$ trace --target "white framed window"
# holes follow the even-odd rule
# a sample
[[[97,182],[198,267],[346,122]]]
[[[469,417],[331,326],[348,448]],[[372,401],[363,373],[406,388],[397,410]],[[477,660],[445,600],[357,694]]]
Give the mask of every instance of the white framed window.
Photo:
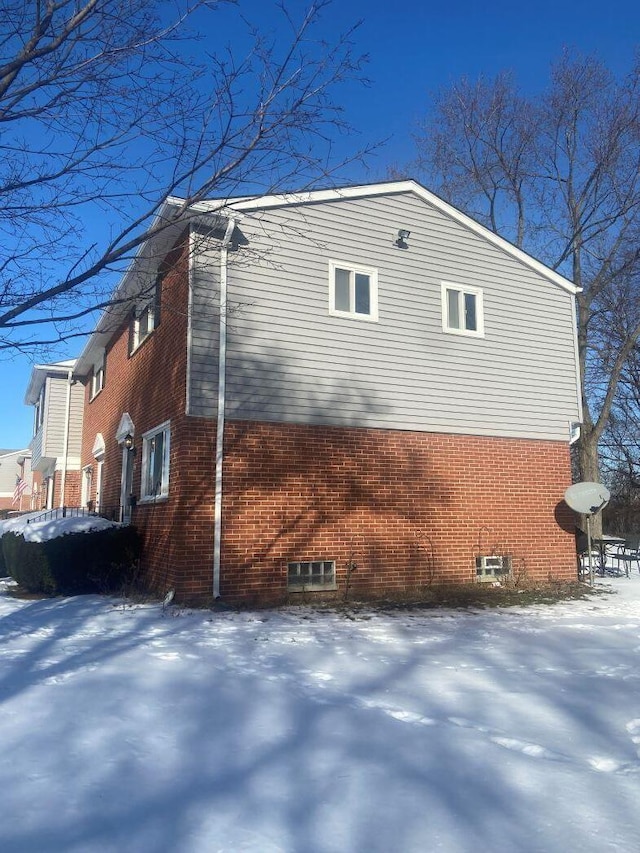
[[[129,340],[129,355],[133,354],[138,347],[143,343],[160,324],[163,274],[158,273],[151,293],[146,302],[141,302],[135,306],[131,320]]]
[[[34,422],[33,435],[35,436],[43,425],[44,419],[45,386],[43,385],[38,398],[35,404],[34,411]]]
[[[167,497],[169,488],[170,428],[170,420],[143,434],[142,440],[141,491],[141,501],[149,501]]]
[[[442,282],[442,314],[443,330],[449,333],[480,337],[484,337],[483,302],[483,294],[481,289]]]
[[[357,266],[345,263],[329,261],[329,313],[338,316],[374,321],[378,320],[378,274],[376,269]]]
[[[301,592],[337,589],[335,570],[335,561],[318,560],[312,561],[289,562],[287,568],[287,589],[292,592]]]
[[[103,362],[94,366],[91,381],[91,394],[90,399],[92,400],[104,387],[105,375],[104,360]]]
[[[130,353],[134,352],[154,330],[156,326],[155,319],[154,307],[153,303],[149,303],[144,306],[135,310],[132,321],[131,336]]]
[[[511,557],[503,555],[495,555],[491,556],[477,556],[475,559],[476,577],[476,581],[481,582],[490,582],[498,580],[508,576],[511,572]]]

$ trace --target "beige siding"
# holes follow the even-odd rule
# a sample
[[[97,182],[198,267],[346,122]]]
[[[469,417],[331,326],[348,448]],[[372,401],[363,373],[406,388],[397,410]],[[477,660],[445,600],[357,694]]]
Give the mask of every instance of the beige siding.
[[[46,378],[45,395],[45,412],[43,428],[43,440],[42,455],[46,457],[53,457],[63,459],[65,447],[65,434],[67,418],[67,394],[68,382],[66,377],[50,377]],[[71,385],[71,396],[69,414],[69,437],[68,456],[70,460],[79,459],[81,450],[83,405],[84,401],[83,388],[81,383],[77,382]]]
[[[12,497],[16,486],[16,479],[19,473],[19,467],[17,463],[18,454],[12,453],[13,454],[0,456],[0,497]]]
[[[75,460],[79,460],[81,455],[84,396],[84,387],[81,382],[76,381],[72,386],[71,391],[70,425],[69,438],[69,447],[68,451],[69,457]]]
[[[41,427],[33,438],[30,445],[32,453],[32,465],[36,466],[40,460],[43,454],[42,449],[44,429]]]
[[[64,436],[66,416],[67,380],[61,377],[47,377],[45,385],[45,405],[43,445],[42,455],[46,457],[57,457],[62,455],[64,446]]]
[[[566,440],[569,421],[578,418],[571,295],[412,194],[349,200],[270,210],[246,218],[240,226],[249,243],[231,256],[229,303],[235,307],[229,335],[227,414],[230,418],[347,425]],[[337,317],[328,314],[328,267],[331,260],[378,269],[378,323]],[[447,334],[442,331],[441,281],[482,288],[484,297],[485,338],[474,338]],[[213,416],[216,387],[204,365],[213,362],[216,339],[205,334],[194,351],[194,376],[201,377],[193,392],[202,400],[200,413]],[[408,250],[398,249],[393,242],[400,227],[411,230]]]

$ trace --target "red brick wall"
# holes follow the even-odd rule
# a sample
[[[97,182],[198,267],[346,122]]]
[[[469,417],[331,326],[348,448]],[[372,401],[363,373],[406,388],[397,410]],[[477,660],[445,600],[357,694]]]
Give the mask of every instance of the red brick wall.
[[[65,506],[76,507],[80,506],[81,494],[81,471],[67,471],[65,477],[64,496],[63,503]],[[62,494],[62,471],[55,471],[54,476],[53,507],[55,508],[60,506]]]
[[[145,536],[145,554],[142,567],[159,589],[167,587],[167,566],[175,566],[182,548],[183,532],[174,530],[175,520],[171,517],[181,500],[178,495],[181,474],[188,451],[184,450],[185,415],[188,277],[188,251],[183,238],[166,258],[170,269],[163,281],[160,324],[130,357],[128,321],[124,322],[107,349],[104,389],[90,401],[90,376],[86,380],[82,452],[82,465],[94,465],[91,500],[95,500],[97,480],[92,450],[97,433],[102,433],[105,443],[101,509],[114,512],[119,505],[122,461],[122,448],[116,440],[116,431],[123,413],[128,412],[135,426],[135,444],[133,489],[135,495],[140,495],[141,434],[167,420],[171,419],[171,479],[169,500],[153,506],[141,504],[134,512],[134,522]]]
[[[233,598],[281,597],[285,594],[287,560],[335,559],[340,586],[344,585],[347,562],[354,561],[358,568],[350,575],[353,592],[380,594],[389,589],[403,590],[422,587],[430,581],[467,582],[475,578],[475,554],[510,554],[515,572],[544,582],[550,578],[575,579],[576,569],[572,514],[560,500],[570,480],[568,447],[560,443],[394,431],[314,427],[271,424],[233,423],[227,424],[222,595]]]
[[[344,588],[347,562],[357,563],[350,580],[354,594],[381,594],[390,590],[414,590],[432,582],[468,582],[474,579],[474,559],[477,554],[506,554],[512,557],[514,573],[533,580],[575,579],[575,554],[571,514],[560,501],[569,479],[568,449],[565,444],[420,433],[229,422],[226,430],[221,591],[223,599],[249,602],[280,601],[286,598],[286,565],[289,560],[335,559],[341,593]],[[141,506],[134,511],[134,521],[146,534],[145,570],[153,585],[161,592],[173,587],[181,600],[209,598],[212,590],[215,423],[191,418],[182,424],[177,442],[185,449],[180,459],[173,458],[169,500],[153,507]]]
[[[32,491],[24,494],[22,500],[22,509],[44,509],[46,502],[46,486],[39,471],[34,471],[33,476],[33,481]],[[81,471],[66,471],[64,505],[76,507],[80,505],[81,487]],[[62,483],[62,471],[55,471],[54,476],[53,507],[56,508],[60,506]],[[12,505],[12,499],[8,498],[8,508],[15,510],[19,508],[19,504]],[[4,507],[0,498],[0,509]]]

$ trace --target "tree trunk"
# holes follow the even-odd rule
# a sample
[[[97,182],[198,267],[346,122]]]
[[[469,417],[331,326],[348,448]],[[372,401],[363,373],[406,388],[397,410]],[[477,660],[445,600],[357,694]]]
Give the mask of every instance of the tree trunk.
[[[590,429],[584,424],[578,448],[578,461],[580,480],[584,482],[600,482],[600,477],[598,455],[598,437],[596,431],[592,428]],[[598,512],[591,517],[591,531],[594,538],[602,535],[602,513]],[[581,515],[579,525],[586,532],[586,517]]]

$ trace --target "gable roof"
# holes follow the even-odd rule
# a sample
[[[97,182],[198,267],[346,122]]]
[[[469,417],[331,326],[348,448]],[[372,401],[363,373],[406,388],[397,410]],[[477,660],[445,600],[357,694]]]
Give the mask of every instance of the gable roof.
[[[140,246],[133,260],[114,291],[113,298],[121,301],[104,310],[76,365],[77,374],[82,375],[90,370],[92,363],[112,336],[114,329],[129,309],[125,300],[134,296],[141,280],[154,275],[161,260],[186,224],[202,218],[209,223],[213,219],[222,232],[230,218],[242,219],[243,214],[279,207],[296,206],[353,199],[378,197],[410,193],[485,240],[572,295],[581,292],[579,288],[566,278],[440,198],[413,179],[346,186],[341,188],[324,189],[269,195],[259,195],[205,200],[195,203],[177,220],[171,215],[185,206],[185,199],[170,196],[165,200],[152,224],[152,229],[166,220],[171,223]]]
[[[240,213],[279,207],[302,205],[334,201],[411,193],[461,225],[513,257],[545,278],[573,295],[582,290],[565,277],[555,271],[431,192],[415,180],[391,181],[329,189],[261,196],[250,196],[232,199],[202,201],[193,206],[193,212],[208,213],[232,212]],[[167,202],[176,206],[185,203],[182,199],[169,197]]]
[[[28,386],[25,395],[24,401],[26,405],[34,405],[37,401],[42,387],[48,375],[55,375],[64,376],[68,375],[69,370],[73,370],[76,364],[76,359],[70,359],[62,361],[46,364],[37,364],[33,366]]]
[[[19,457],[24,456],[31,457],[31,449],[28,447],[20,449],[0,449],[0,458],[11,456],[15,456]]]

